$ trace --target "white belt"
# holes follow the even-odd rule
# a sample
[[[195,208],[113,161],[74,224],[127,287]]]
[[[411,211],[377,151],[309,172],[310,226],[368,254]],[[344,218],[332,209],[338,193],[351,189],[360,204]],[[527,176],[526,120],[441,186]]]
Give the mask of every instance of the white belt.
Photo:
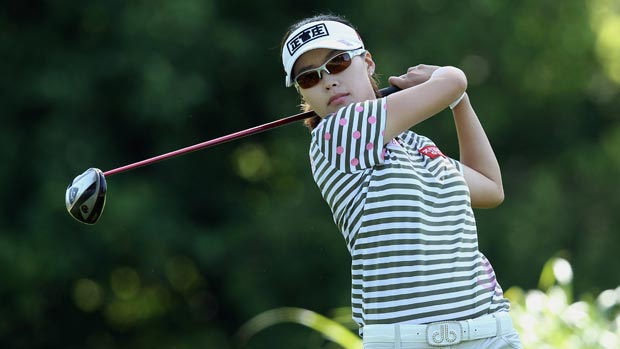
[[[461,321],[445,321],[421,325],[394,324],[388,325],[365,325],[363,331],[363,339],[364,343],[392,343],[396,342],[409,343],[427,343],[432,346],[444,346],[455,345],[461,342],[498,336],[514,331],[513,325],[510,316],[507,312],[499,312],[491,315],[485,315],[479,318]]]

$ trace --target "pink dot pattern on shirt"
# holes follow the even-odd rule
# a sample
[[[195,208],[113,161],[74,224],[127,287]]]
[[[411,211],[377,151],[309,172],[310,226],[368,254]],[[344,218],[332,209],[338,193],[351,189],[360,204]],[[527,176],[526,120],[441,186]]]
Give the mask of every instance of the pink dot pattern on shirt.
[[[368,117],[367,122],[370,124],[376,124],[377,120],[376,116],[373,115]],[[352,137],[355,139],[361,139],[361,132],[357,130],[352,133]],[[336,148],[336,152],[339,156],[344,153],[345,149],[343,146],[338,146]],[[349,163],[353,166],[358,166],[360,162],[358,158],[352,158]],[[348,121],[346,118],[341,118],[338,122],[341,127],[347,125]],[[367,151],[371,151],[374,147],[374,142],[368,142],[365,147]],[[355,107],[355,111],[359,113],[364,111],[364,107],[360,105]],[[324,139],[327,141],[331,140],[332,136],[328,131],[324,135]],[[380,155],[382,159],[385,159],[386,153],[386,149],[383,149],[382,154]],[[381,130],[381,134],[384,135],[385,130]],[[386,105],[384,104],[382,109],[386,109]]]

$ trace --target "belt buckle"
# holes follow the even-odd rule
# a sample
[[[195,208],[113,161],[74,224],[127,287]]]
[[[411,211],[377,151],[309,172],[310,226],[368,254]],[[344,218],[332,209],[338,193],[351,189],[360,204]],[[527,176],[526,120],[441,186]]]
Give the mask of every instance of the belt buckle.
[[[461,342],[462,338],[462,328],[460,323],[456,321],[447,321],[443,322],[432,323],[427,325],[426,337],[427,341],[430,346],[448,346],[455,345]]]

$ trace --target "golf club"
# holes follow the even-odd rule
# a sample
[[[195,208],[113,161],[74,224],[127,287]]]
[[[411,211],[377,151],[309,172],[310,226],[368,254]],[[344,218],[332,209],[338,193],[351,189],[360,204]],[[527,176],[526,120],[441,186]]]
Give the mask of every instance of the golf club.
[[[278,120],[210,140],[124,166],[104,172],[97,168],[90,168],[73,180],[66,190],[65,201],[69,214],[78,221],[90,225],[95,224],[101,216],[105,205],[107,188],[106,177],[155,163],[160,161],[192,152],[258,133],[312,117],[316,115],[314,111],[307,111]],[[401,89],[394,86],[390,86],[379,91],[382,96],[386,96]]]

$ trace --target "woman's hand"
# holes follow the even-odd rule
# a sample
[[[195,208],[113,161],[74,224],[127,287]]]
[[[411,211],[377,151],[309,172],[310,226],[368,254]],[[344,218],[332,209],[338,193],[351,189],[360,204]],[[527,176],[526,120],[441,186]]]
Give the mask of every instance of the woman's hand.
[[[389,82],[402,90],[386,96],[388,113],[384,133],[384,139],[387,143],[394,137],[430,117],[442,111],[463,94],[467,87],[467,79],[464,73],[458,68],[447,66],[442,67],[427,65],[420,65],[408,69],[407,73],[398,77],[390,77]]]
[[[391,76],[388,80],[390,85],[396,86],[402,89],[406,89],[423,83],[429,80],[432,75],[440,66],[420,64],[416,66],[408,68],[407,73],[400,76]]]

